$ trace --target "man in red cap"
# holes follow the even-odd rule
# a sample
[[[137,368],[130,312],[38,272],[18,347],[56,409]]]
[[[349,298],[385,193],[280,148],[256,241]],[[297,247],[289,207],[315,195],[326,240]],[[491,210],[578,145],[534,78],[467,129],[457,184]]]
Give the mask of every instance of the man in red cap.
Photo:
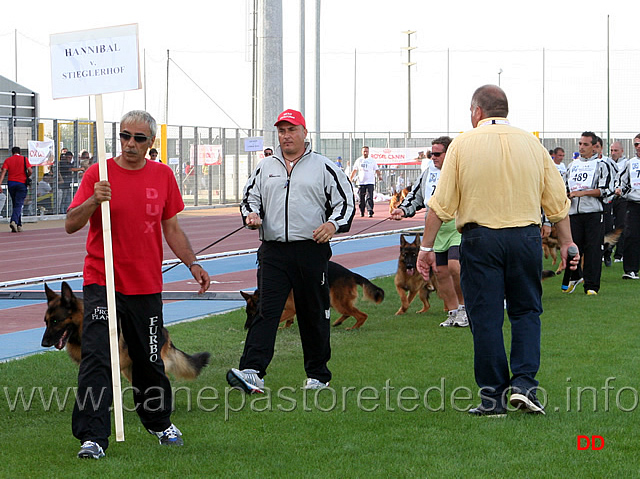
[[[299,111],[284,110],[275,123],[280,144],[272,156],[266,157],[258,164],[244,187],[241,211],[244,223],[248,228],[259,229],[262,244],[258,251],[258,263],[257,282],[260,293],[260,310],[249,329],[239,367],[228,370],[227,377],[229,384],[250,394],[263,392],[266,370],[273,356],[276,335],[280,318],[289,293],[293,290],[307,377],[304,389],[317,389],[327,387],[332,376],[327,366],[331,354],[329,338],[330,303],[328,277],[328,262],[332,254],[329,242],[335,233],[349,231],[355,210],[352,188],[346,174],[329,159],[311,150],[310,144],[305,141],[307,133],[305,119]]]

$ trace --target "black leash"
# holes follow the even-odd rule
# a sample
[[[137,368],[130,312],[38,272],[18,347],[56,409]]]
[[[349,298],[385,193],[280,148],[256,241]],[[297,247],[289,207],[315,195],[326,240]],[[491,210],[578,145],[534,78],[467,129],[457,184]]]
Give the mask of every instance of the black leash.
[[[217,240],[195,253],[196,256],[206,250],[220,242],[236,233],[241,230],[245,227],[244,225],[240,226],[240,227]],[[162,275],[163,274],[169,271],[179,265],[183,263],[179,262],[162,271]]]
[[[356,233],[353,234],[349,236],[342,238],[336,238],[336,243],[341,243],[345,241],[349,240],[382,223],[385,221],[392,219],[392,218],[393,217],[389,216],[373,224],[372,224]]]

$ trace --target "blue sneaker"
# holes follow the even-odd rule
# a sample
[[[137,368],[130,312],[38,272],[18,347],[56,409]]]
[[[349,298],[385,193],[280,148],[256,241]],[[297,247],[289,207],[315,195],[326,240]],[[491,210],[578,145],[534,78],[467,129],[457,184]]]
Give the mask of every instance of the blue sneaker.
[[[84,441],[79,452],[77,453],[78,458],[82,458],[97,459],[101,458],[105,456],[105,454],[101,446],[95,442],[91,441]]]
[[[161,445],[174,446],[180,446],[185,445],[181,437],[182,435],[181,431],[172,424],[168,428],[163,431],[159,432],[148,430],[151,434],[153,434],[157,436]]]

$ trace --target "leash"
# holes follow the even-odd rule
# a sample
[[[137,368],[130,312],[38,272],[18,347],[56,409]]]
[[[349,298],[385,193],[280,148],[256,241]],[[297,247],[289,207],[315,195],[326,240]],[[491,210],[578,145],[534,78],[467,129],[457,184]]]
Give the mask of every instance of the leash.
[[[236,233],[241,230],[246,226],[243,225],[238,228],[217,240],[195,253],[197,259],[197,255],[201,253],[220,242]],[[179,265],[183,262],[179,262],[162,271],[162,275],[163,274],[169,271]]]
[[[352,239],[370,229],[388,220],[393,219],[389,216],[377,222],[372,224],[356,233],[353,234],[349,236],[345,237],[336,238],[335,243],[341,243],[348,240]]]

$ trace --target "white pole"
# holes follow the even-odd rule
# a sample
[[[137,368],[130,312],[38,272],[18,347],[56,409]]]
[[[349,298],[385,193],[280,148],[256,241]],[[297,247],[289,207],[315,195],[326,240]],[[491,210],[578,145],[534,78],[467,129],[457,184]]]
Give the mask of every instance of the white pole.
[[[108,201],[101,204],[105,266],[106,287],[110,346],[114,415],[115,423],[116,441],[120,442],[124,441],[123,408],[122,401],[120,367],[119,360],[119,346],[116,309],[112,241],[111,234],[110,205]],[[106,157],[102,95],[98,93],[95,97],[96,109],[96,130],[98,151],[99,175],[101,181],[108,181]]]

